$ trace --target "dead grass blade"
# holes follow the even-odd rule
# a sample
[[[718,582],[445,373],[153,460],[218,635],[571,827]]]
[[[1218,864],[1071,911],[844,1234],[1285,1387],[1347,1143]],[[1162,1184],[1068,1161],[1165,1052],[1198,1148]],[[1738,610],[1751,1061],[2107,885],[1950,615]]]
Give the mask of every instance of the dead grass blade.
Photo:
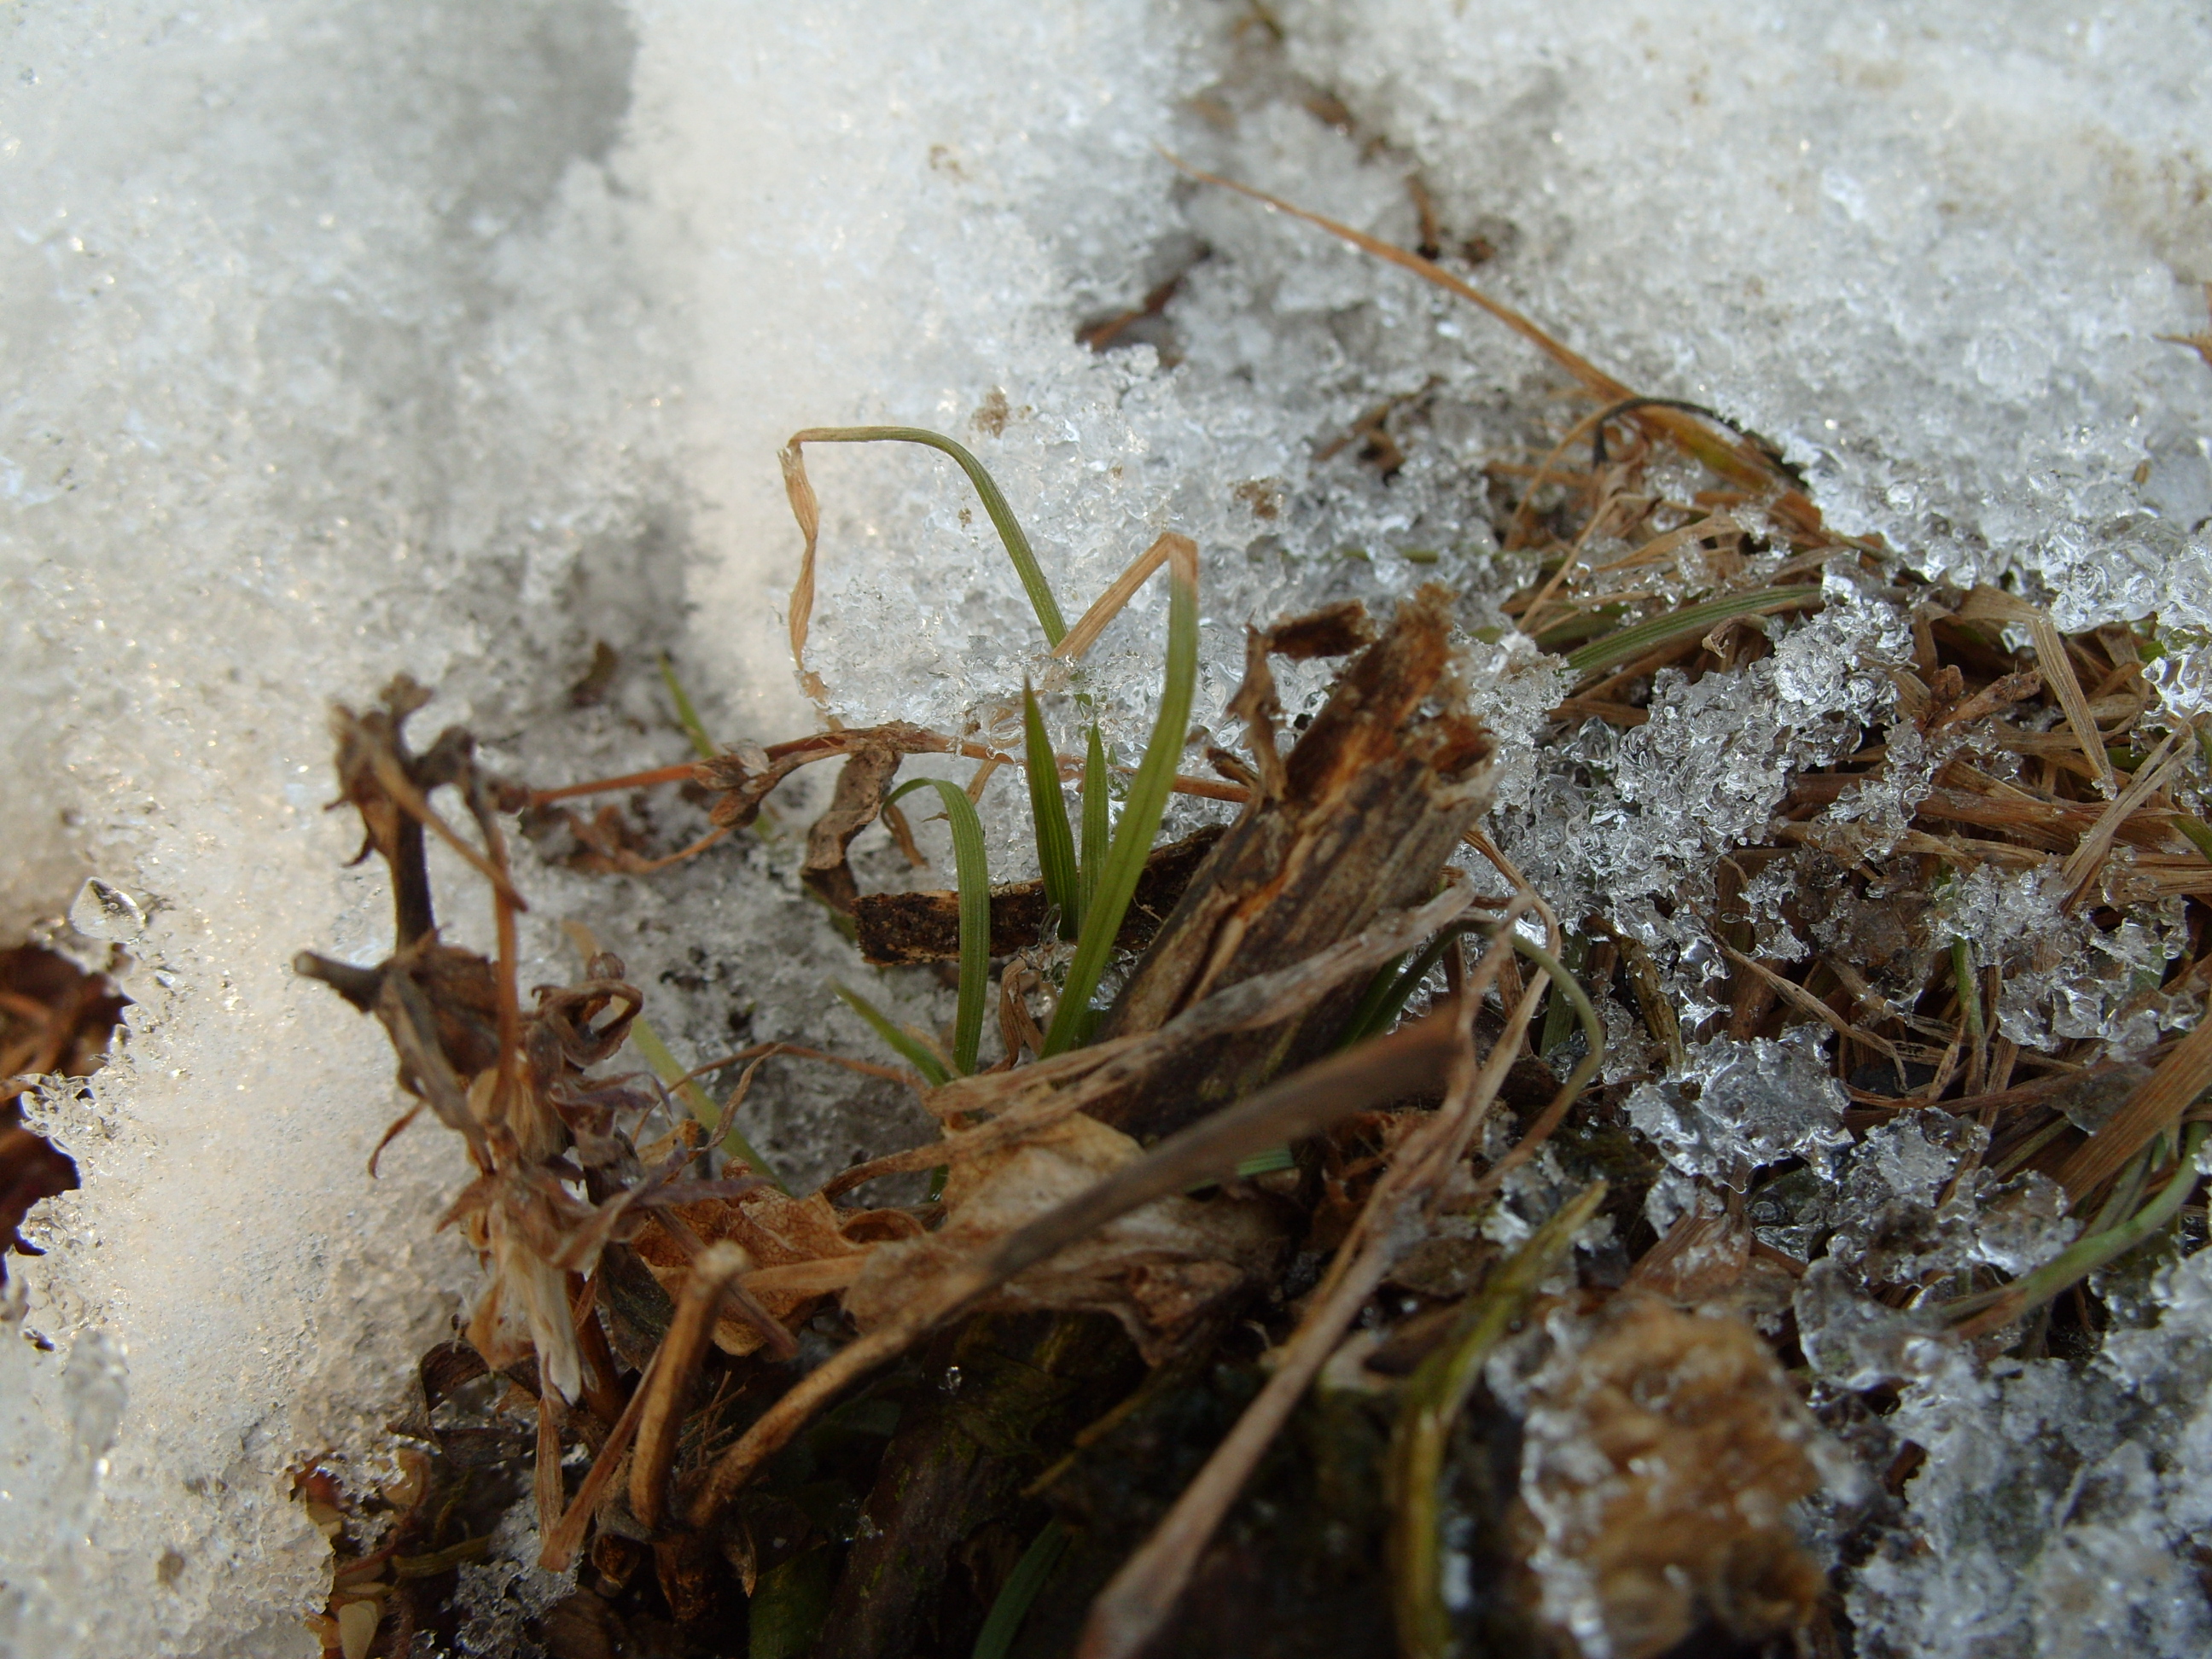
[[[1785,486],[1774,505],[1776,512],[1806,531],[1820,530],[1819,510],[1778,474],[1767,458],[1747,442],[1722,441],[1690,412],[1645,399],[1561,343],[1522,313],[1477,289],[1431,260],[1253,187],[1197,168],[1170,152],[1162,152],[1173,165],[1200,181],[1226,188],[1316,227],[1366,252],[1412,272],[1478,307],[1530,343],[1592,395],[1608,404],[1634,404],[1633,419],[1659,432],[1723,477],[1758,490]]]
[[[1817,996],[1723,941],[1717,940],[1721,950],[1730,960],[1756,975],[1784,1000],[1836,1031],[1839,1036],[1881,1054],[1893,1064],[1900,1087],[1905,1079],[1905,1061],[1893,1044],[1886,1038],[1844,1019]]]
[[[1514,938],[1510,917],[1449,1013],[1452,1053],[1444,1103],[1407,1136],[1375,1188],[1268,1381],[1146,1542],[1131,1556],[1094,1602],[1077,1650],[1078,1659],[1134,1659],[1171,1613],[1216,1529],[1299,1399],[1405,1247],[1413,1217],[1433,1200],[1461,1148],[1489,1109],[1540,997],[1541,981],[1522,996],[1486,1064],[1477,1065],[1469,1016],[1511,955]]]
[[[1969,623],[2014,623],[2028,628],[2045,681],[2054,691],[2081,748],[2083,757],[2107,797],[2116,793],[2115,774],[2064,642],[2048,611],[1997,588],[1984,585],[1974,588],[1957,613],[1960,621]]]
[[[630,1467],[629,1491],[631,1510],[644,1525],[657,1530],[665,1512],[667,1479],[673,1464],[690,1390],[711,1337],[726,1285],[753,1266],[749,1254],[737,1244],[720,1241],[708,1247],[693,1260],[650,1387],[640,1389],[646,1398]]]
[[[2062,877],[2068,889],[2065,908],[2076,908],[2096,886],[2099,874],[2123,825],[2137,807],[2163,787],[2182,763],[2190,758],[2194,744],[2183,741],[2194,736],[2194,728],[2185,726],[2169,734],[2157,750],[2137,770],[2127,787],[2113,799],[2062,867]]]
[[[929,1145],[872,1159],[842,1171],[823,1186],[823,1194],[833,1197],[881,1176],[965,1163],[1034,1135],[1077,1112],[1166,1070],[1179,1057],[1225,1034],[1273,1025],[1304,1012],[1339,986],[1386,963],[1464,916],[1476,897],[1462,878],[1424,907],[1382,918],[1365,931],[1287,969],[1237,982],[1148,1033],[1113,1041],[1112,1052],[1063,1091],[1038,1086],[1040,1066],[1006,1075],[1022,1090],[1010,1101],[1001,1096],[993,1106],[963,1094],[959,1110],[999,1109],[994,1121]],[[945,1114],[954,1091],[946,1088],[930,1103],[933,1109]],[[1072,1051],[1043,1064],[1100,1053],[1100,1045]]]
[[[954,441],[924,428],[886,426],[805,429],[793,434],[779,455],[789,501],[804,540],[801,564],[788,605],[787,622],[793,662],[807,696],[819,703],[828,694],[821,680],[805,666],[804,654],[814,600],[820,521],[818,499],[805,472],[802,449],[807,442],[896,442],[920,444],[949,456],[965,472],[1006,550],[1048,644],[1058,644],[1066,629],[1054,598],[1025,535],[995,483],[973,454]]]
[[[2157,1135],[2172,1133],[2191,1106],[2212,1086],[2212,1006],[2209,1006],[2194,1030],[2181,1040],[2106,1124],[2072,1155],[2057,1176],[2071,1203],[2077,1206],[2114,1176]]]
[[[371,743],[368,753],[378,781],[404,809],[446,842],[459,856],[489,883],[498,895],[520,912],[529,908],[514,888],[507,874],[491,857],[474,846],[431,805],[408,775],[405,768],[386,744]],[[359,725],[349,711],[340,709],[336,718],[343,724]],[[342,743],[348,734],[341,730]]]
[[[1053,655],[1073,661],[1083,655],[1151,576],[1167,562],[1177,542],[1186,539],[1170,532],[1162,535],[1120,575],[1053,647]]]
[[[1597,1074],[1606,1054],[1603,1024],[1583,985],[1557,958],[1516,935],[1515,950],[1535,961],[1543,971],[1534,984],[1540,991],[1547,980],[1566,998],[1583,1029],[1587,1052],[1516,1145],[1476,1182],[1470,1201],[1478,1207],[1499,1191],[1507,1177],[1534,1155],[1561,1122],[1590,1079]]]
[[[602,1498],[624,1462],[646,1407],[648,1392],[661,1360],[661,1350],[657,1348],[639,1377],[624,1411],[611,1429],[558,1524],[544,1534],[538,1565],[547,1572],[564,1572],[573,1567]]]
[[[1278,211],[1315,226],[1368,253],[1407,270],[1472,303],[1534,345],[1591,394],[1610,404],[1634,397],[1632,390],[1571,349],[1519,312],[1488,296],[1426,258],[1254,187],[1200,169],[1171,153],[1163,151],[1171,163],[1196,179],[1235,191]]]

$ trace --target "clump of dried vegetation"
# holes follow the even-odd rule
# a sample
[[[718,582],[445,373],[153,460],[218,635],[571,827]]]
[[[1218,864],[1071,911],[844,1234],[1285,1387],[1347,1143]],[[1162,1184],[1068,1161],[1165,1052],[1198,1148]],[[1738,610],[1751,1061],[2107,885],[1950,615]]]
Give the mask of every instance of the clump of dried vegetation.
[[[21,1096],[33,1079],[42,1077],[83,1078],[99,1069],[127,1000],[106,973],[87,971],[69,958],[40,945],[27,943],[0,951],[0,1285],[5,1285],[5,1252],[38,1253],[18,1231],[32,1205],[77,1188],[77,1170],[73,1160],[23,1123]]]
[[[2098,1340],[2090,1272],[2172,1224],[2193,1190],[2212,1021],[2123,1066],[2086,1062],[2090,1040],[2025,1051],[1998,1030],[1999,970],[1940,948],[1900,987],[1905,940],[1954,872],[2051,871],[2093,921],[2144,896],[2185,897],[2191,949],[2146,996],[2201,992],[2212,836],[2168,792],[2198,755],[2194,734],[2147,731],[2146,635],[2122,627],[2069,637],[2014,594],[1922,584],[1875,547],[1836,535],[1768,449],[1701,410],[1638,395],[1426,259],[1316,221],[1497,316],[1556,363],[1587,409],[1533,465],[1504,466],[1507,538],[1539,571],[1507,608],[1575,677],[1551,731],[1643,722],[1654,675],[1730,676],[1772,648],[1761,619],[1815,611],[1835,568],[1910,611],[1913,660],[1895,672],[1900,721],[1939,762],[1903,830],[1883,837],[1835,805],[1892,763],[1894,735],[1797,778],[1765,837],[1720,861],[1712,931],[1730,966],[1725,1009],[1687,1028],[1644,946],[1593,917],[1555,915],[1482,833],[1493,744],[1453,677],[1449,592],[1431,587],[1380,620],[1350,605],[1250,632],[1238,753],[1210,752],[1218,780],[1179,774],[1195,665],[1196,548],[1167,535],[1072,629],[988,474],[950,440],[899,428],[801,433],[784,459],[807,554],[790,622],[803,681],[818,523],[804,443],[925,442],[964,468],[1008,547],[1061,672],[1140,583],[1164,571],[1172,602],[1158,726],[1111,824],[1103,750],[1055,754],[1030,693],[968,738],[894,724],[717,750],[659,773],[538,789],[483,777],[459,729],[416,753],[404,727],[429,694],[404,681],[337,720],[339,780],[394,888],[396,948],[374,969],[300,959],[390,1033],[405,1091],[459,1137],[474,1173],[449,1215],[486,1262],[488,1285],[462,1336],[428,1355],[396,1484],[350,1497],[319,1468],[301,1477],[338,1552],[325,1646],[354,1659],[453,1638],[453,1576],[519,1497],[535,1502],[544,1567],[580,1573],[536,1635],[556,1656],[1252,1653],[1848,1652],[1841,1607],[1789,1519],[1825,1467],[1789,1296],[1807,1263],[1753,1236],[1754,1193],[1725,1192],[1657,1235],[1642,1215],[1659,1163],[1621,1115],[1632,1077],[1595,1088],[1608,998],[1640,1018],[1663,1066],[1703,1039],[1824,1028],[1859,1132],[1905,1114],[1978,1127],[1987,1167],[2048,1175],[2090,1223],[2071,1249],[2025,1275],[1919,1272],[1911,1249],[1868,1255],[1878,1293],[1984,1351],[2082,1352]],[[806,837],[803,878],[879,963],[957,963],[959,1012],[949,1033],[899,1028],[850,991],[900,1064],[765,1042],[685,1072],[653,1035],[622,963],[580,937],[584,977],[523,997],[503,817],[563,815],[595,867],[649,873],[748,824],[788,775],[838,760],[836,796]],[[759,1066],[777,1055],[835,1063],[909,1084],[942,1134],[792,1194],[731,1127]],[[1771,865],[1805,855],[1897,927],[1798,960],[1763,959],[1741,896]],[[912,789],[933,790],[951,825],[959,884],[944,893],[861,894],[847,848]],[[659,857],[566,800],[681,781],[712,797],[712,834]],[[973,800],[997,768],[1024,770],[1043,878],[991,890]],[[423,852],[447,842],[495,895],[496,960],[441,939]],[[1579,1192],[1513,1249],[1474,1225],[1541,1148]],[[1327,706],[1287,748],[1270,663],[1341,660]],[[1172,790],[1238,802],[1228,829],[1155,848]],[[970,755],[972,783],[894,782],[904,756]],[[849,1201],[879,1177],[935,1170],[926,1201],[871,1207]],[[1886,1488],[1856,1498],[1871,1524],[1912,1468],[1902,1446]],[[1514,1398],[1492,1394],[1485,1368],[1513,1344]],[[2113,1098],[2094,1133],[2069,1108],[2099,1089]],[[1602,1213],[1614,1243],[1577,1256],[1575,1237]],[[1820,1409],[1879,1416],[1880,1392]]]

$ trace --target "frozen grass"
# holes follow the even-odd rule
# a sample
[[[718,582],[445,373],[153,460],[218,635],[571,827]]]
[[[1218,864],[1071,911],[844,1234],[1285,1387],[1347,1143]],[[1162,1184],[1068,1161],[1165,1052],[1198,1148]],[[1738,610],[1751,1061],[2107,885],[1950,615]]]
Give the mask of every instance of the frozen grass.
[[[1234,679],[1235,623],[1304,600],[1453,578],[1484,630],[1522,573],[1487,529],[1486,468],[1534,468],[1563,435],[1523,349],[1242,203],[1176,194],[1153,140],[1411,246],[1423,233],[1408,167],[1475,273],[1626,380],[1720,405],[1783,443],[1835,522],[1953,572],[2040,572],[2063,632],[2157,610],[2179,628],[2149,676],[2177,709],[2204,702],[2203,362],[2174,343],[2203,327],[2202,18],[2154,5],[2089,21],[2039,9],[1487,7],[1376,3],[1277,11],[1282,33],[1173,6],[963,13],[888,25],[879,7],[770,17],[672,3],[216,8],[187,29],[151,7],[26,13],[8,35],[7,643],[20,720],[5,731],[9,908],[48,915],[94,870],[143,902],[131,1048],[90,1101],[54,1106],[93,1183],[47,1212],[33,1327],[82,1345],[67,1411],[53,1359],[9,1350],[39,1423],[75,1425],[9,1481],[67,1483],[113,1421],[110,1487],[89,1550],[56,1544],[59,1650],[288,1651],[318,1588],[323,1544],[282,1489],[297,1457],[363,1449],[465,1279],[458,1253],[423,1247],[445,1172],[403,1141],[373,1187],[358,1172],[391,1108],[374,1034],[331,1025],[282,969],[297,944],[371,955],[381,905],[323,802],[321,702],[408,666],[531,776],[647,770],[682,757],[650,663],[672,650],[720,738],[766,740],[799,727],[775,610],[793,562],[774,448],[808,421],[915,421],[970,436],[1069,591],[1095,591],[1170,521],[1206,550],[1196,718],[1211,723]],[[1932,1452],[1907,1508],[1941,1548],[1874,1563],[1856,1595],[1902,1647],[1954,1651],[1947,1609],[1979,1595],[2009,1632],[2143,1548],[2159,1573],[2193,1500],[2127,1465],[2128,1446],[2185,1441],[2184,1418],[2032,1464],[1987,1537],[1963,1520],[2001,1451],[1984,1382],[1943,1373],[1911,1384],[1899,1423]],[[1027,600],[942,480],[848,455],[823,466],[848,550],[820,595],[818,671],[844,707],[956,724],[1021,681]],[[1622,823],[1560,865],[1507,823],[1503,848],[1566,908],[1620,892],[1626,933],[1692,1006],[1715,992],[1650,902],[1768,817],[1785,770],[1820,752],[1819,702],[1782,678],[1718,765],[1678,788],[1689,732],[1719,738],[1746,714],[1686,689],[1658,701],[1646,738],[1587,731],[1567,775],[1509,775],[1504,801]],[[586,916],[653,981],[684,1054],[731,1048],[726,1015],[865,1052],[861,1023],[823,1005],[821,918],[751,847],[604,903],[586,877],[520,854],[546,915]],[[2146,1018],[2123,982],[2162,951],[2154,931],[2088,936],[2019,884],[1975,879],[1943,899],[1978,952],[2039,927],[2116,981],[2081,1001],[2057,966],[2008,967],[1991,1024],[2083,1042]],[[2185,1395],[2203,1292],[2188,1267],[2141,1297],[2142,1327],[2078,1384],[2032,1366],[1998,1391],[2051,1437],[2129,1398]],[[912,1133],[900,1106],[793,1066],[750,1103],[750,1127],[798,1181]],[[1158,681],[1147,599],[1047,719],[1133,759]],[[1524,737],[1557,699],[1549,672],[1505,644],[1475,667],[1501,730]],[[1143,347],[1092,360],[1075,327],[1131,312],[1173,276],[1168,375]],[[2148,1496],[2067,1522],[2052,1506],[2080,1467]],[[1328,447],[1384,402],[1396,476]],[[579,705],[598,637],[643,670]],[[526,971],[568,978],[562,939],[524,922]],[[994,865],[1017,875],[1026,824],[988,820]],[[896,1019],[934,1023],[933,992],[886,988]],[[1905,650],[1844,595],[1850,627]],[[1760,916],[1744,947],[1788,943]]]

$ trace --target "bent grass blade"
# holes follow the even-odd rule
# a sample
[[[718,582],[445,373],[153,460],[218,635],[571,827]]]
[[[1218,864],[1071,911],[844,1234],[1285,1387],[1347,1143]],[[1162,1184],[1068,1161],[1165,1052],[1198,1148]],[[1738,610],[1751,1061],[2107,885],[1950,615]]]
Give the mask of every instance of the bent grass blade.
[[[932,1086],[942,1086],[951,1080],[951,1073],[935,1051],[897,1024],[861,994],[837,981],[830,981],[830,989],[860,1017],[883,1042],[915,1067]]]
[[[697,1121],[710,1130],[719,1115],[703,1087],[675,1057],[651,1024],[641,1017],[632,1021],[629,1040],[663,1082],[683,1100]],[[721,1145],[726,1157],[741,1160],[755,1172],[787,1193],[790,1190],[774,1168],[733,1126],[726,1132]]]
[[[994,480],[972,453],[951,438],[924,428],[888,426],[803,429],[790,438],[781,457],[788,499],[805,539],[801,564],[788,606],[788,628],[793,660],[808,695],[818,700],[826,696],[826,687],[804,666],[804,651],[811,623],[819,532],[819,504],[804,466],[803,446],[810,442],[904,442],[933,448],[951,459],[965,472],[1006,548],[1049,646],[1058,646],[1067,632],[1066,622],[1028,539]]]

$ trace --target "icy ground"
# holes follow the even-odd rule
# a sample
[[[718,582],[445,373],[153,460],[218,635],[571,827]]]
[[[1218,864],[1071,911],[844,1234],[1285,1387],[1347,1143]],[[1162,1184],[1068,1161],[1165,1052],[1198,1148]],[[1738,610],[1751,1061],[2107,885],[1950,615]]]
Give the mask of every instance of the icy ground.
[[[1489,251],[1478,277],[1641,389],[1713,403],[1786,444],[1832,517],[1944,568],[2041,572],[2067,626],[2158,611],[2170,629],[2212,626],[2207,364],[2154,337],[2202,329],[2212,258],[2212,22],[2186,4],[1690,4],[1656,0],[906,5],[440,0],[123,0],[0,13],[0,491],[2,926],[56,916],[91,874],[125,897],[79,907],[71,949],[125,954],[136,998],[127,1050],[86,1097],[46,1105],[88,1184],[46,1212],[23,1323],[55,1350],[0,1342],[0,1651],[304,1654],[325,1551],[284,1477],[305,1456],[362,1457],[471,1271],[428,1227],[457,1176],[453,1146],[418,1131],[368,1181],[363,1159],[396,1103],[381,1037],[284,967],[302,945],[369,960],[385,944],[385,897],[326,799],[325,705],[409,669],[506,769],[547,781],[682,758],[651,664],[672,650],[720,737],[775,741],[811,723],[791,680],[780,611],[797,557],[774,453],[797,427],[867,418],[938,426],[977,446],[1076,606],[1164,527],[1200,538],[1209,586],[1205,718],[1228,692],[1244,618],[1323,596],[1459,581],[1474,624],[1499,589],[1480,468],[1557,410],[1530,354],[1479,318],[1238,201],[1179,184],[1161,143],[1405,243],[1421,233],[1405,179],[1418,169],[1455,250]],[[2212,1524],[2212,1299],[2203,1256],[2142,1287],[2139,1325],[2093,1372],[1958,1376],[1929,1356],[1900,1412],[1930,1456],[1894,1536],[1850,1589],[1866,1640],[1917,1655],[2200,1652],[2207,1632],[2185,1543]],[[1018,590],[937,462],[910,451],[814,452],[826,561],[812,657],[843,717],[957,720],[1017,683],[1035,642]],[[867,1044],[820,988],[847,961],[766,848],[748,848],[647,884],[526,866],[536,910],[525,984],[574,971],[553,920],[580,916],[629,958],[672,1043],[697,1056],[750,1035]],[[1837,708],[1879,696],[1836,640],[1759,708],[1756,743],[1723,741],[1753,710],[1684,706],[1669,717],[1705,770],[1686,792],[1648,744],[1620,771],[1668,866],[1761,821],[1782,761],[1815,754]],[[747,1127],[801,1176],[904,1132],[894,1098],[793,1073],[763,1084]],[[1129,738],[1149,685],[1150,602],[1109,635],[1088,689]],[[1423,400],[1395,482],[1326,444],[1392,397]],[[1609,902],[1626,848],[1599,834],[1540,860],[1555,897]],[[1182,273],[1159,341],[1094,356],[1074,336]],[[1501,652],[1498,723],[1526,731],[1551,676]],[[621,665],[598,703],[572,698],[604,640]],[[1524,771],[1508,790],[1523,826],[1552,784]]]

